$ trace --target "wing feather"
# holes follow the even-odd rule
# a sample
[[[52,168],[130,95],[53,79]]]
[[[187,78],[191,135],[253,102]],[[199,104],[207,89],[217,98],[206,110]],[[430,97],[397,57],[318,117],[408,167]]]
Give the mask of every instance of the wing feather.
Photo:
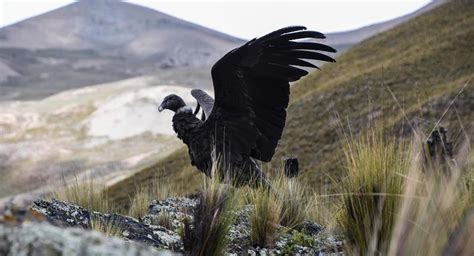
[[[204,91],[199,89],[192,89],[191,91],[191,95],[195,98],[198,103],[202,108],[204,112],[206,120],[209,116],[210,116],[214,105],[214,99]]]
[[[309,73],[305,70],[298,67],[318,68],[317,66],[302,59],[334,62],[333,58],[316,51],[335,52],[333,48],[320,43],[292,40],[321,39],[326,37],[320,32],[306,30],[304,26],[293,26],[280,29],[258,38],[249,41],[242,46],[231,51],[219,60],[212,68],[212,76],[214,87],[215,99],[214,106],[208,119],[202,126],[202,133],[213,132],[218,147],[226,148],[226,154],[235,159],[247,155],[263,161],[270,161],[273,156],[284,127],[286,119],[286,111],[289,101],[289,82],[296,81]]]

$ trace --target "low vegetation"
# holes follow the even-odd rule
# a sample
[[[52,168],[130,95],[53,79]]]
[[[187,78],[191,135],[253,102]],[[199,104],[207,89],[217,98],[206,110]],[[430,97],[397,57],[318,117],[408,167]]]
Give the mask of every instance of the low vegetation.
[[[405,140],[384,135],[371,128],[367,134],[356,139],[346,139],[344,150],[348,176],[338,185],[342,196],[341,213],[338,217],[339,227],[347,240],[346,249],[350,254],[363,255],[442,255],[449,246],[448,240],[454,234],[464,215],[472,206],[472,189],[469,185],[473,171],[472,166],[467,165],[468,147],[461,147],[455,159],[451,159],[447,156],[430,156],[424,136],[419,131],[409,143]],[[468,144],[466,138],[463,141]]]
[[[302,166],[301,175],[295,179],[286,179],[275,162],[265,166],[273,184],[271,189],[234,188],[220,183],[218,179],[205,178],[192,167],[185,149],[178,150],[162,161],[107,189],[106,194],[116,203],[129,206],[131,215],[140,218],[146,213],[149,200],[160,198],[160,194],[141,187],[133,197],[127,193],[155,178],[177,189],[177,194],[188,195],[199,193],[200,203],[195,212],[193,221],[188,221],[183,230],[185,248],[195,255],[219,255],[225,252],[228,234],[236,213],[244,205],[250,208],[251,242],[260,246],[271,246],[278,232],[292,230],[289,246],[310,242],[298,232],[306,219],[314,219],[345,239],[344,250],[349,255],[430,255],[473,254],[471,233],[474,221],[474,191],[472,187],[474,171],[474,157],[469,148],[474,130],[471,124],[474,119],[472,84],[474,76],[472,66],[474,31],[474,4],[470,1],[450,1],[442,6],[364,42],[340,56],[337,65],[326,67],[293,86],[286,130],[275,158],[277,162],[289,153],[297,156]],[[439,128],[440,124],[448,128],[456,149],[454,158],[433,160],[431,155],[427,154],[426,142],[432,128]],[[66,193],[63,199],[86,206],[112,209],[112,206],[97,206],[95,193]],[[348,132],[340,134],[341,120],[349,127]],[[381,117],[385,122],[373,126],[369,124]]]
[[[305,220],[307,220],[313,203],[312,199],[308,193],[308,189],[296,179],[290,179],[286,177],[282,171],[278,171],[274,178],[272,179],[272,183],[276,191],[277,200],[281,205],[279,217],[281,225],[291,229],[299,229]]]
[[[301,168],[301,182],[312,188],[328,189],[327,194],[336,193],[333,180],[341,180],[345,175],[345,169],[339,168],[344,162],[344,156],[339,135],[336,113],[351,126],[353,134],[357,135],[366,130],[368,123],[384,114],[386,118],[385,128],[398,131],[396,135],[411,136],[410,125],[418,125],[422,128],[433,127],[455,96],[467,82],[467,87],[443,118],[442,123],[454,135],[463,129],[459,125],[458,118],[465,124],[470,124],[474,119],[474,96],[472,89],[474,78],[472,64],[474,49],[474,3],[470,1],[448,1],[448,2],[395,28],[368,39],[338,56],[334,65],[326,65],[297,82],[291,87],[291,100],[288,110],[287,122],[282,139],[279,143],[273,167],[279,166],[281,159],[290,155],[295,156],[299,159]],[[186,193],[195,193],[199,187],[199,173],[192,168],[186,149],[182,148],[164,159],[139,172],[133,177],[110,188],[115,199],[124,202],[128,198],[119,191],[125,187],[133,188],[133,180],[158,174],[167,177],[173,174],[172,181],[179,185],[186,177]],[[474,134],[473,126],[465,125],[467,134]],[[389,91],[397,98],[406,113],[403,113]]]
[[[123,236],[123,231],[118,223],[115,222],[112,218],[105,221],[102,219],[98,217],[92,216],[89,222],[90,229],[95,231],[100,232],[110,237],[117,237],[122,238]]]
[[[153,200],[159,200],[164,199],[170,196],[179,196],[179,189],[175,187],[176,188],[171,188],[170,184],[166,184],[166,180],[161,180],[154,178],[146,183],[142,183],[140,187],[136,187],[135,192],[129,199],[131,203],[128,211],[128,215],[133,217],[139,219],[146,215],[148,211],[150,202]]]
[[[342,196],[342,214],[339,221],[346,237],[357,253],[362,254],[380,252],[386,253],[390,242],[390,237],[393,230],[396,214],[403,197],[404,182],[411,164],[411,158],[412,153],[407,142],[396,140],[392,137],[386,137],[379,131],[372,129],[358,139],[346,138],[344,149],[346,165],[348,176],[339,184],[340,192]]]
[[[235,216],[235,200],[233,188],[229,185],[221,184],[217,169],[217,161],[214,161],[214,165],[212,169],[213,178],[205,180],[203,189],[200,194],[199,203],[194,211],[192,225],[188,222],[185,223],[183,240],[185,249],[192,255],[223,255],[225,251],[228,239],[227,236],[233,223]]]
[[[270,190],[262,188],[250,191],[250,203],[252,211],[250,215],[251,238],[252,244],[262,247],[267,247],[272,245],[277,237],[277,228],[281,221],[282,203],[278,200],[277,195]]]
[[[75,175],[71,180],[67,181],[64,177],[60,184],[54,184],[50,197],[69,202],[75,204],[92,211],[109,212],[114,212],[118,210],[105,193],[105,186],[99,184],[90,176],[79,177]]]
[[[215,166],[213,179],[205,178],[199,194],[200,202],[193,213],[194,220],[187,220],[181,230],[185,249],[193,255],[221,255],[226,251],[229,233],[237,215],[245,206],[249,210],[251,245],[262,247],[273,247],[278,236],[285,232],[290,235],[284,250],[291,251],[296,245],[310,246],[315,242],[299,232],[305,220],[313,218],[331,228],[332,232],[343,237],[345,241],[344,250],[351,255],[414,255],[421,254],[438,255],[448,251],[470,251],[469,242],[462,242],[469,238],[464,230],[464,223],[472,220],[473,199],[472,180],[474,169],[467,136],[459,137],[464,143],[459,143],[454,158],[440,158],[427,155],[426,136],[417,131],[410,140],[385,133],[382,125],[371,126],[361,137],[349,133],[342,138],[345,161],[346,176],[341,182],[335,181],[338,193],[318,193],[302,186],[298,179],[286,178],[281,169],[271,176],[271,188],[235,187],[219,178]],[[96,203],[103,194],[91,181],[81,184],[76,177],[76,182],[54,195],[61,199],[77,203],[87,208],[111,211],[113,207]],[[146,214],[147,202],[172,195],[168,186],[155,182],[149,182],[151,187],[139,189],[132,201],[129,213],[140,219]],[[120,236],[121,231],[115,227],[114,222],[105,223],[93,218],[90,223],[92,229],[114,236]],[[157,224],[172,229],[171,217],[164,214]]]

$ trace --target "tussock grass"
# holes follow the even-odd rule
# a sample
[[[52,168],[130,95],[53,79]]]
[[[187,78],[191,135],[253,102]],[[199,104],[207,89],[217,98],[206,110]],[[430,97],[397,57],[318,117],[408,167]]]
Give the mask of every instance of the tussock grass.
[[[117,222],[112,219],[107,219],[109,220],[105,221],[99,217],[92,215],[92,216],[89,221],[89,223],[90,229],[104,234],[109,237],[117,237],[122,238],[123,236],[123,231],[124,231]]]
[[[277,198],[276,198],[281,206],[280,211],[280,224],[291,229],[298,229],[308,217],[312,202],[308,195],[307,190],[297,179],[290,179],[285,176],[282,168],[272,181],[273,187],[277,193]]]
[[[187,220],[185,224],[183,240],[186,251],[190,252],[190,255],[223,255],[227,246],[228,239],[227,236],[234,221],[235,217],[235,210],[236,203],[232,187],[221,183],[220,173],[217,168],[220,168],[219,161],[214,161],[211,172],[213,177],[209,179],[205,179],[203,188],[199,197],[199,203],[194,211],[192,225]]]
[[[166,180],[161,180],[155,177],[140,187],[135,188],[136,192],[130,199],[130,206],[128,210],[128,215],[133,217],[139,219],[146,215],[149,209],[150,202],[153,200],[159,200],[164,199],[171,196],[180,196],[179,189],[175,187],[172,189]]]
[[[392,137],[383,135],[380,129],[369,129],[368,133],[355,139],[346,137],[344,146],[345,164],[349,175],[339,185],[342,200],[338,223],[347,240],[346,250],[349,254],[362,255],[441,255],[447,248],[449,239],[460,222],[470,203],[472,193],[467,185],[470,181],[466,177],[472,174],[472,166],[465,166],[465,160],[458,159],[456,165],[449,161],[444,164],[437,163],[426,168],[427,161],[423,150],[425,143],[424,137],[416,133],[411,143]],[[450,169],[447,174],[446,168]]]
[[[157,217],[152,219],[152,224],[154,225],[158,225],[166,228],[170,230],[174,230],[173,221],[173,220],[169,212],[165,211],[163,211],[159,213]]]
[[[328,189],[323,187],[317,190],[312,191],[311,197],[308,201],[309,208],[307,213],[308,219],[320,224],[324,226],[327,230],[331,230],[327,233],[335,233],[337,228],[338,222],[338,216],[341,212],[340,206],[342,201],[340,195],[332,193]]]
[[[454,250],[450,249],[456,242],[456,237],[453,241],[449,240],[463,228],[462,219],[472,206],[472,181],[470,177],[474,170],[473,166],[466,163],[464,157],[458,158],[455,164],[448,162],[447,166],[439,163],[429,169],[430,172],[422,172],[424,163],[423,154],[418,153],[413,156],[413,165],[405,179],[404,194],[390,242],[389,255],[396,255],[454,255]],[[458,245],[466,255],[473,255],[474,251],[471,245],[471,242],[465,241],[465,245]],[[467,151],[457,155],[468,155]],[[420,140],[416,145],[422,145]],[[445,172],[447,167],[449,173]]]
[[[139,219],[143,217],[147,214],[149,207],[150,203],[153,199],[149,192],[145,189],[138,189],[138,190],[135,194],[131,200],[130,207],[128,211],[128,215],[137,219]]]
[[[274,192],[265,188],[259,188],[257,189],[249,190],[252,209],[250,216],[251,238],[252,243],[261,247],[271,246],[276,238],[277,228],[281,221],[282,204]]]
[[[61,183],[57,185],[51,193],[50,197],[69,202],[80,206],[90,211],[96,211],[106,213],[117,212],[118,208],[110,201],[105,191],[105,186],[97,183],[93,177],[87,175],[81,178],[74,176],[72,180],[68,182],[65,178],[62,178]]]
[[[405,176],[410,167],[410,146],[404,141],[397,141],[389,137],[385,137],[381,132],[373,128],[363,135],[356,139],[345,137],[344,152],[348,176],[340,185],[342,197],[342,215],[339,220],[341,226],[353,252],[357,254],[374,254],[378,252],[387,252],[391,234],[393,230],[396,213],[401,202]]]

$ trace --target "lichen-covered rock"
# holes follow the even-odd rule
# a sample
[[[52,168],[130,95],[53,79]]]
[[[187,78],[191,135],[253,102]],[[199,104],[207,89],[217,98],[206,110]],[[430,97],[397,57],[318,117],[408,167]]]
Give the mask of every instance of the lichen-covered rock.
[[[194,209],[198,203],[198,199],[193,199],[182,197],[172,197],[164,200],[154,200],[150,203],[149,208],[148,214],[142,218],[141,222],[147,225],[153,226],[154,225],[163,225],[169,228],[169,229],[176,230],[181,228],[183,224],[183,220],[186,218],[192,221],[192,216]],[[164,219],[168,219],[170,225],[164,225]]]
[[[94,218],[104,223],[114,223],[115,228],[122,230],[122,234],[125,239],[145,243],[153,246],[159,248],[177,250],[182,250],[181,238],[174,232],[163,227],[155,225],[147,225],[133,218],[117,214],[110,214],[95,212],[90,212],[76,205],[54,199],[50,201],[40,200],[35,202],[35,204],[32,208],[46,217],[54,226],[79,227],[86,229],[90,229],[90,219]]]
[[[107,237],[97,232],[89,231],[79,228],[61,228],[45,223],[35,223],[31,222],[15,226],[8,226],[0,225],[0,255],[11,256],[24,256],[29,255],[38,256],[61,255],[79,256],[86,255],[162,255],[163,251],[161,252],[154,248],[141,244],[111,237]]]
[[[32,208],[38,213],[46,217],[48,221],[54,225],[64,227],[80,227],[86,230],[90,228],[90,218],[106,223],[112,222],[120,228],[122,238],[151,245],[160,249],[169,249],[174,252],[184,253],[183,243],[180,235],[183,228],[185,218],[192,221],[194,209],[198,203],[198,199],[182,198],[170,198],[159,201],[155,200],[150,203],[148,214],[139,220],[130,217],[117,214],[108,214],[96,212],[90,212],[76,205],[57,200],[47,201],[41,200],[36,202]],[[290,229],[278,225],[275,242],[267,248],[261,248],[251,242],[251,225],[249,219],[252,212],[252,206],[248,205],[235,212],[235,220],[228,234],[228,242],[227,255],[317,255],[338,254],[342,253],[342,239],[328,234],[322,225],[309,221],[305,221],[298,230]]]

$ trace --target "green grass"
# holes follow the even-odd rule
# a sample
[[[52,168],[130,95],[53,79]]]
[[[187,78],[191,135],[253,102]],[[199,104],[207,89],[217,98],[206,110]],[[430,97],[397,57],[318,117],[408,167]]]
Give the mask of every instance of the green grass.
[[[367,253],[371,255],[382,252],[384,255],[388,250],[389,246],[397,211],[400,205],[403,191],[405,178],[411,164],[411,154],[410,145],[403,141],[398,141],[391,137],[387,137],[372,127],[365,135],[356,139],[348,137],[345,138],[344,153],[348,176],[338,185],[342,196],[342,214],[339,218],[339,225],[343,230],[353,253],[361,255]]]

